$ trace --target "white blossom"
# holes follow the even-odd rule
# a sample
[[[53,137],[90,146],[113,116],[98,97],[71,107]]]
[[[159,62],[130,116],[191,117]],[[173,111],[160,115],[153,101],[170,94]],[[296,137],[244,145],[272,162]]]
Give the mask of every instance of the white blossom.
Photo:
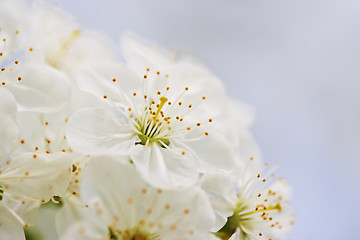
[[[110,108],[92,109],[83,109],[73,115],[69,121],[67,137],[73,149],[86,153],[93,154],[108,152],[123,155],[130,155],[135,166],[144,178],[155,186],[166,187],[194,184],[198,178],[198,174],[212,168],[231,170],[237,165],[235,161],[235,152],[240,140],[235,137],[240,128],[247,132],[247,125],[251,118],[248,111],[243,111],[239,119],[229,121],[241,107],[235,106],[232,99],[227,95],[220,81],[205,68],[192,62],[180,61],[175,63],[163,64],[165,70],[154,68],[144,68],[135,70],[133,65],[125,66],[119,63],[111,62],[106,62],[82,69],[79,73],[77,81],[81,89],[91,93],[109,103]],[[241,141],[242,146],[251,146],[253,142],[251,136],[245,134]],[[154,54],[154,59],[158,60],[158,54]],[[143,72],[143,76],[139,77],[139,72]]]
[[[30,17],[27,6],[25,1],[10,1],[2,0],[0,2],[1,6],[0,11],[0,66],[1,70],[0,75],[0,87],[9,89],[14,95],[19,105],[19,110],[23,109],[37,111],[53,111],[59,109],[63,106],[64,99],[68,98],[69,94],[69,81],[64,74],[52,68],[45,63],[32,58],[35,53],[35,48],[28,46],[24,46],[23,42],[29,42],[31,33],[23,24],[27,22],[25,17]]]
[[[204,65],[191,56],[184,56],[176,51],[170,51],[156,44],[149,42],[143,40],[130,33],[122,34],[121,41],[121,49],[126,61],[127,66],[132,69],[137,76],[142,77],[145,68],[156,69],[160,69],[164,72],[170,72],[175,71],[176,76],[170,75],[176,78],[176,81],[181,81],[188,80],[192,85],[192,79],[200,77],[208,81],[203,87],[211,83],[214,87],[212,93],[216,94],[216,98],[211,99],[208,104],[212,106],[210,113],[216,120],[215,129],[227,138],[237,150],[241,156],[240,159],[244,160],[248,160],[250,156],[245,153],[252,153],[251,157],[259,158],[258,151],[253,151],[256,147],[249,131],[254,119],[253,109],[246,104],[234,99],[226,93],[223,85],[218,83],[222,82],[214,76]],[[200,69],[207,74],[193,74],[195,69]],[[217,111],[219,107],[222,111]]]
[[[245,177],[244,173],[239,176],[232,176],[226,175],[220,172],[205,174],[202,179],[201,186],[206,191],[215,210],[217,218],[217,223],[213,229],[219,238],[225,240],[230,239],[231,236],[236,239],[247,239],[251,240],[260,239],[282,239],[291,228],[294,223],[294,213],[290,206],[290,197],[291,193],[289,184],[282,178],[274,180],[273,168],[266,168],[258,174],[253,173],[253,177]]]
[[[63,206],[56,213],[56,230],[61,239],[172,240],[213,240],[217,239],[228,240],[283,239],[294,223],[294,214],[289,201],[291,193],[288,183],[283,179],[275,179],[273,168],[261,167],[261,155],[250,131],[254,118],[252,108],[230,97],[220,80],[207,68],[194,59],[143,41],[131,34],[123,35],[120,45],[126,63],[117,62],[111,42],[101,33],[84,29],[71,17],[55,6],[40,0],[0,0],[0,235],[0,239],[25,239],[23,228],[37,223],[40,206],[50,200]]]
[[[24,140],[18,140],[19,131],[17,127],[16,118],[17,109],[15,99],[9,91],[4,89],[0,89],[0,114],[4,120],[0,122],[0,129],[2,133],[0,137],[0,210],[3,214],[0,215],[0,236],[12,236],[12,239],[23,239],[23,232],[22,228],[34,223],[36,217],[36,211],[41,203],[45,203],[54,195],[59,196],[63,195],[69,183],[71,161],[66,154],[62,153],[58,154],[41,154],[30,152],[20,154],[16,154],[16,150],[18,146],[25,143]],[[9,227],[12,223],[14,225]]]
[[[0,85],[11,90],[15,96],[21,110],[28,110],[42,112],[59,111],[67,104],[72,92],[77,90],[70,87],[78,67],[87,62],[94,62],[102,58],[110,59],[114,57],[109,42],[106,37],[98,33],[84,30],[69,16],[54,6],[40,1],[29,2],[21,0],[15,0],[11,1],[1,0],[0,19],[0,69]]]
[[[84,178],[81,196],[88,205],[89,212],[82,219],[81,223],[73,223],[77,228],[75,233],[97,239],[144,239],[151,240],[160,239],[164,240],[171,239],[198,239],[202,236],[207,234],[214,221],[214,216],[209,202],[205,194],[201,189],[196,187],[173,190],[165,190],[154,188],[150,186],[142,180],[134,168],[129,164],[119,162],[115,157],[106,155],[94,157],[88,162],[88,166]],[[68,235],[66,239],[71,239]]]

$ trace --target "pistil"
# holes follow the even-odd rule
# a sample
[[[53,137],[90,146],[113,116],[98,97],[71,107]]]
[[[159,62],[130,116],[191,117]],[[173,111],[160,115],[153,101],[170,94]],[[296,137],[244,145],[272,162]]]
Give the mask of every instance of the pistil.
[[[161,111],[161,110],[164,105],[168,100],[166,97],[162,97],[158,100],[160,100],[160,103],[155,115],[154,117],[156,120],[158,116]]]

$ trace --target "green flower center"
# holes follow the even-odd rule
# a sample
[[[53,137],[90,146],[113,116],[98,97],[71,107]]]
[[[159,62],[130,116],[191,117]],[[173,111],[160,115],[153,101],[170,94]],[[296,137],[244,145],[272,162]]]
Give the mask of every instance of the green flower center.
[[[167,134],[170,130],[168,126],[164,126],[169,123],[168,118],[164,116],[161,110],[168,99],[164,97],[160,97],[160,102],[157,106],[156,112],[153,112],[150,107],[148,112],[145,116],[141,116],[135,120],[136,123],[135,128],[139,131],[138,136],[140,140],[137,144],[145,145],[150,144],[154,142],[158,144],[163,147],[167,146],[171,143],[167,137]]]

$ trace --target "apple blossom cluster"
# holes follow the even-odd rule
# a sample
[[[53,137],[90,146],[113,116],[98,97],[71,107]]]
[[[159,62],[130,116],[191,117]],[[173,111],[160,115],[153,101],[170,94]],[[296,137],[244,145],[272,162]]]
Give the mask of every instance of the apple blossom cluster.
[[[284,179],[275,177],[274,172],[277,166],[272,167],[262,163],[260,154],[250,132],[253,119],[251,108],[228,95],[221,81],[199,62],[143,41],[131,34],[122,35],[119,47],[125,61],[118,60],[116,46],[102,34],[81,28],[73,19],[54,6],[40,1],[12,0],[0,0],[0,236],[0,240],[25,239],[24,229],[37,223],[40,208],[51,202],[59,206],[55,217],[56,231],[53,238],[65,239],[162,240],[212,239],[229,240],[284,239],[294,223],[294,213],[289,203],[290,187]]]

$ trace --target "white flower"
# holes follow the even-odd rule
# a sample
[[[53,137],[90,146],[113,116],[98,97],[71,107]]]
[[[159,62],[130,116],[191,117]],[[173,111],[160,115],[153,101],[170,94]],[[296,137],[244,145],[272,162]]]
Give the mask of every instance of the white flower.
[[[70,17],[54,6],[41,1],[29,1],[15,0],[13,1],[1,1],[0,16],[0,33],[6,40],[0,47],[0,62],[5,61],[4,70],[0,76],[0,84],[3,80],[2,87],[7,88],[13,92],[21,110],[28,110],[18,113],[18,119],[20,130],[20,145],[15,149],[14,156],[29,152],[39,155],[43,154],[58,155],[64,151],[72,161],[72,168],[71,181],[64,181],[65,185],[62,193],[55,194],[62,197],[63,209],[80,205],[79,198],[79,189],[81,178],[86,162],[86,154],[74,153],[67,143],[64,131],[68,117],[76,110],[88,106],[97,106],[98,100],[89,94],[79,90],[73,80],[78,67],[88,61],[96,62],[104,58],[109,59],[113,58],[113,54],[106,39],[97,33],[84,30]],[[55,165],[49,172],[62,171],[62,168],[57,169]],[[44,178],[44,182],[48,181]]]
[[[7,88],[12,91],[16,98],[21,110],[27,110],[41,112],[58,111],[66,105],[72,91],[77,89],[70,89],[70,84],[79,66],[89,61],[94,62],[104,58],[109,59],[113,58],[112,50],[108,40],[99,34],[82,30],[73,19],[54,6],[40,1],[30,2],[19,0],[1,1],[0,16],[0,69],[0,86]]]
[[[137,65],[130,60],[129,68],[119,63],[107,62],[82,69],[78,75],[78,83],[81,89],[91,93],[109,103],[111,109],[84,109],[74,114],[69,121],[67,137],[71,146],[75,150],[91,154],[107,152],[119,154],[129,154],[136,168],[147,181],[156,186],[163,187],[169,187],[194,184],[198,178],[198,173],[206,171],[211,168],[218,168],[232,171],[236,165],[235,158],[236,147],[240,144],[244,148],[253,144],[251,137],[244,137],[240,140],[236,137],[243,128],[246,136],[251,121],[250,112],[235,104],[227,95],[221,82],[203,66],[184,61],[173,62],[160,54],[151,52],[154,56],[154,62],[148,64],[155,68],[142,68],[144,64]],[[138,62],[147,64],[150,60],[135,52]],[[240,117],[233,121],[228,120],[236,116]],[[132,59],[130,53],[125,57]],[[136,66],[142,67],[135,71]]]
[[[63,99],[69,97],[69,82],[66,76],[60,72],[39,61],[31,60],[34,50],[32,47],[24,47],[22,43],[29,41],[30,34],[23,25],[25,20],[23,16],[27,16],[27,9],[24,1],[1,1],[0,18],[0,66],[1,70],[0,75],[0,87],[9,89],[15,96],[19,105],[20,109],[25,109],[37,111],[51,111],[59,109],[63,106]]]
[[[23,224],[17,218],[8,208],[4,207],[0,207],[0,216],[1,221],[0,232],[2,239],[12,239],[16,240],[21,239],[25,239],[25,237],[23,231]]]
[[[142,180],[136,171],[130,164],[124,163],[120,163],[116,158],[109,156],[97,156],[89,160],[87,170],[84,177],[84,183],[81,195],[88,204],[89,211],[88,215],[83,216],[82,221],[78,224],[76,233],[82,235],[91,237],[94,239],[140,239],[153,240],[157,239],[168,240],[176,239],[180,240],[191,239],[198,239],[202,236],[207,234],[214,221],[214,216],[206,195],[201,189],[196,187],[173,190],[164,190],[151,187]],[[71,239],[69,236],[65,239]]]
[[[251,240],[260,239],[281,239],[291,228],[294,223],[294,214],[289,205],[290,188],[287,182],[283,179],[274,180],[273,169],[265,169],[263,172],[250,178],[245,178],[243,174],[240,178],[223,174],[221,172],[209,174],[205,174],[202,180],[202,188],[207,191],[217,216],[217,224],[214,230],[218,230],[216,234],[220,239],[227,240],[232,236],[236,239],[247,239]],[[223,225],[219,231],[218,228]]]
[[[85,94],[78,94],[73,97],[63,110],[57,112],[49,113],[19,112],[18,115],[18,119],[20,130],[20,134],[21,143],[14,152],[20,154],[27,152],[33,152],[37,154],[51,154],[67,153],[72,162],[70,184],[67,180],[68,185],[65,192],[60,195],[62,199],[58,202],[62,207],[57,213],[57,219],[62,218],[67,219],[76,217],[77,208],[84,205],[80,200],[79,188],[81,183],[82,175],[86,167],[86,161],[88,157],[84,154],[73,151],[68,144],[65,135],[65,130],[68,119],[72,112],[89,105],[94,105],[98,101],[94,101]],[[57,226],[59,233],[66,226],[62,224],[58,224],[62,220],[57,220]]]
[[[103,59],[110,59],[114,58],[112,43],[103,34],[82,29],[82,27],[70,16],[54,5],[41,1],[34,1],[28,8],[28,15],[27,22],[23,23],[32,36],[27,41],[22,43],[25,47],[32,47],[38,60],[45,62],[55,68],[65,72],[72,77],[74,76],[78,67],[85,62],[90,61],[99,61]]]
[[[1,1],[2,7],[0,10],[0,21],[5,23],[8,30],[12,33],[16,33],[21,37],[17,39],[17,45],[25,50],[32,48],[33,51],[32,58],[36,57],[38,61],[46,62],[53,67],[71,74],[77,68],[79,64],[85,61],[97,61],[104,58],[113,58],[114,56],[111,42],[105,36],[100,33],[83,30],[73,18],[54,5],[41,1],[34,1],[30,2],[22,0],[15,0],[9,1],[5,0]]]
[[[141,79],[137,78],[131,70],[120,64],[106,64],[94,66],[90,69],[84,69],[80,74],[78,80],[81,89],[89,91],[111,103],[111,109],[102,108],[80,110],[69,119],[67,138],[71,147],[75,150],[91,154],[107,152],[118,154],[129,154],[135,166],[145,179],[156,186],[164,187],[194,184],[198,177],[199,171],[211,168],[231,169],[235,166],[234,149],[226,137],[213,130],[211,125],[216,123],[216,116],[222,114],[221,105],[226,105],[218,91],[221,86],[213,76],[201,68],[185,64],[179,65],[167,74],[156,73],[152,76],[152,70],[146,71],[146,75]]]
[[[20,154],[15,153],[19,145],[25,142],[18,139],[18,130],[16,122],[16,103],[14,98],[10,92],[4,89],[0,89],[0,116],[4,120],[0,122],[0,129],[2,134],[0,137],[0,210],[2,213],[0,216],[0,236],[11,236],[11,239],[20,239],[24,238],[22,228],[35,222],[36,214],[33,210],[38,208],[40,204],[45,202],[55,195],[63,195],[69,183],[71,160],[65,153],[55,154],[39,154],[31,152]]]
[[[216,114],[216,124],[213,126],[232,143],[234,149],[238,152],[237,156],[240,161],[246,161],[251,157],[259,159],[259,151],[253,140],[249,130],[254,121],[253,110],[250,106],[228,96],[222,86],[217,83],[218,80],[200,63],[190,56],[183,56],[174,51],[168,51],[160,46],[150,42],[146,42],[132,34],[128,33],[121,36],[121,48],[128,67],[132,69],[137,76],[141,77],[144,73],[143,69],[147,68],[154,69],[160,69],[166,72],[170,70],[181,68],[182,74],[187,74],[191,73],[194,67],[201,69],[209,74],[201,76],[213,81],[207,83],[216,85],[216,102],[212,101],[211,104],[213,108],[211,114]],[[221,107],[221,113],[218,115],[216,108]],[[178,77],[179,81],[182,81],[182,77]],[[188,76],[190,77],[195,78],[195,76]]]

